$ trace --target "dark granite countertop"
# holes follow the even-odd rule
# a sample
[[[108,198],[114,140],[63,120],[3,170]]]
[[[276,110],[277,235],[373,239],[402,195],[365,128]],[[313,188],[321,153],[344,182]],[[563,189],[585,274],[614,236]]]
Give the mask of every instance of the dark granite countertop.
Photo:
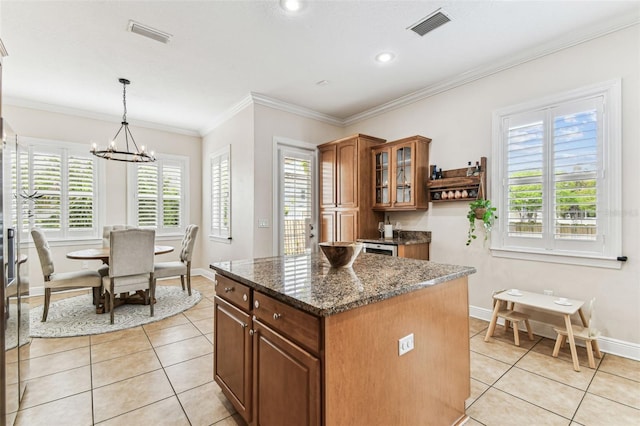
[[[431,242],[431,231],[417,231],[394,230],[392,239],[382,238],[360,239],[356,241],[380,244],[403,245],[422,244]]]
[[[252,288],[302,310],[318,316],[328,316],[403,294],[472,274],[477,270],[471,267],[443,264],[427,261],[364,253],[360,254],[351,268],[331,268],[323,254],[319,252],[308,255],[263,258],[248,260],[217,262],[209,265],[217,273],[240,282]]]

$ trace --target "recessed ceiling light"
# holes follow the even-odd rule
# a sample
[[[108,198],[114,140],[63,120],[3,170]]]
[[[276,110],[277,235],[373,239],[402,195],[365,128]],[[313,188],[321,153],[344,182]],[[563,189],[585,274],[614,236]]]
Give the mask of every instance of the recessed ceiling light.
[[[389,52],[383,52],[378,54],[375,58],[377,62],[382,63],[388,63],[394,60],[395,59],[395,55],[393,53]]]
[[[329,81],[327,80],[321,80],[317,82],[316,81],[316,85],[320,86],[324,86],[329,84]]]
[[[280,3],[281,7],[285,10],[291,12],[296,12],[300,10],[302,6],[302,4],[300,0],[281,0]]]

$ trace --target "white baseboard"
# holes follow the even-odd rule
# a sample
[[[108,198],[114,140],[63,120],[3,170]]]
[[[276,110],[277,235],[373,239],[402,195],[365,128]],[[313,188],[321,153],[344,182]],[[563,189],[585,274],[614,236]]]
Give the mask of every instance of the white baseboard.
[[[213,281],[215,278],[214,273],[211,269],[205,268],[196,268],[192,269],[192,275],[196,275],[203,276]]]
[[[604,336],[600,336],[598,340],[601,351],[615,355],[640,361],[640,345],[638,344],[619,340]],[[530,322],[534,334],[555,340],[556,334],[550,324],[532,320]],[[470,305],[469,308],[470,316],[481,320],[490,321],[492,314],[491,310],[484,308],[475,307]],[[501,326],[504,323],[500,321]]]

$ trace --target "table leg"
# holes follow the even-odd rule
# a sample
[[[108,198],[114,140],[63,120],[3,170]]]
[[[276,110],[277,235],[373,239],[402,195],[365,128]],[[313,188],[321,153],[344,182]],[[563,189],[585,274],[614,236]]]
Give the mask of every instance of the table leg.
[[[576,348],[571,322],[570,315],[564,315],[565,322],[565,326],[567,331],[567,338],[569,342],[573,362],[574,370],[576,371],[580,371],[580,368]]]
[[[492,315],[492,316],[484,341],[487,342],[493,334],[495,330],[496,325],[498,316],[498,312],[500,308],[500,302],[496,301]]]

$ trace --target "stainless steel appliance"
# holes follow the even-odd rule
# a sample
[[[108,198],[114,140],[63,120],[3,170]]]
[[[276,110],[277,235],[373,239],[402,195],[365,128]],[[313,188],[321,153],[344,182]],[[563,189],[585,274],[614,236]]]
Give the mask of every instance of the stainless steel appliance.
[[[373,253],[386,255],[391,256],[397,256],[397,245],[389,243],[383,243],[363,242],[364,246],[363,248],[366,253]]]

